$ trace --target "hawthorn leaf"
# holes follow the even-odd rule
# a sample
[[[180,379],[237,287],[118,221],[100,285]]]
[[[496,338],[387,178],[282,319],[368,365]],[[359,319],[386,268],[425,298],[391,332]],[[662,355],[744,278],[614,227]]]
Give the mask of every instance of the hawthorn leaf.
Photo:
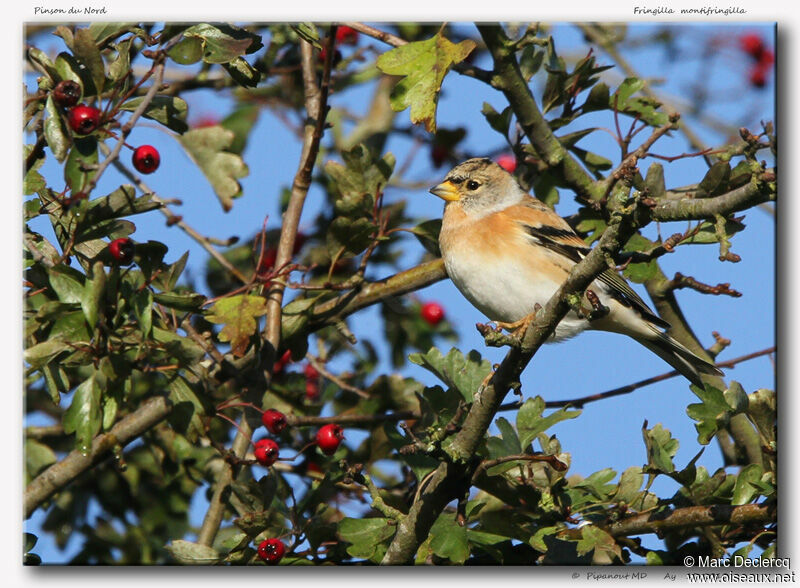
[[[466,401],[471,403],[474,395],[485,378],[491,372],[491,365],[489,361],[481,358],[480,354],[472,349],[465,357],[459,350],[452,348],[445,357],[435,346],[429,350],[426,354],[416,353],[409,356],[410,361],[425,368],[436,376],[449,387],[458,390]]]
[[[101,388],[97,380],[97,372],[93,371],[91,375],[76,388],[69,407],[62,416],[62,423],[65,433],[70,434],[75,433],[75,446],[84,456],[89,454],[93,437],[99,432],[101,424]]]
[[[219,335],[220,341],[230,342],[233,355],[240,358],[245,354],[251,336],[255,334],[258,326],[257,318],[266,314],[267,310],[266,300],[263,296],[245,295],[238,295],[220,299],[212,306],[206,319],[212,323],[225,325]]]
[[[217,563],[221,558],[220,554],[212,547],[184,540],[174,540],[164,547],[178,563],[186,565],[211,565]]]
[[[247,166],[239,155],[227,151],[231,146],[235,137],[234,132],[219,126],[213,126],[186,131],[179,139],[189,156],[198,166],[209,181],[226,212],[232,208],[233,204],[232,199],[241,195],[241,187],[237,179],[248,175],[249,171]]]
[[[47,144],[58,162],[63,162],[67,154],[69,143],[69,137],[62,117],[53,99],[52,95],[49,95],[46,101],[45,110],[47,114],[44,124],[44,134]]]
[[[424,123],[427,132],[435,132],[436,128],[435,120],[438,97],[444,77],[454,65],[464,60],[476,46],[474,41],[468,39],[455,44],[440,34],[429,39],[409,43],[391,50],[379,57],[376,63],[377,67],[386,74],[404,76],[393,89],[390,96],[390,102],[392,109],[398,112],[410,107],[410,117],[413,124]]]
[[[188,105],[182,98],[171,96],[162,96],[158,95],[153,97],[143,113],[144,117],[155,121],[181,134],[186,132],[189,128],[186,119],[188,111]],[[135,111],[143,101],[145,97],[137,97],[126,101],[119,108],[126,111]]]
[[[231,25],[213,25],[206,23],[202,23],[190,27],[183,32],[184,38],[196,38],[201,41],[203,52],[202,59],[207,63],[214,63],[221,64],[228,63],[242,55],[252,53],[263,47],[260,36]]]

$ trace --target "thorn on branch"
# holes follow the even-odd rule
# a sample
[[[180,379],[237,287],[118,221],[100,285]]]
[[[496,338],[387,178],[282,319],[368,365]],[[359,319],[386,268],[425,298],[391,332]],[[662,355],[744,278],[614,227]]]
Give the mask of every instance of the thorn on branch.
[[[685,276],[681,273],[677,272],[674,277],[669,283],[668,288],[672,290],[685,288],[689,288],[705,294],[718,295],[726,295],[738,298],[742,296],[742,293],[730,288],[730,283],[720,283],[715,286],[702,283],[690,276]]]

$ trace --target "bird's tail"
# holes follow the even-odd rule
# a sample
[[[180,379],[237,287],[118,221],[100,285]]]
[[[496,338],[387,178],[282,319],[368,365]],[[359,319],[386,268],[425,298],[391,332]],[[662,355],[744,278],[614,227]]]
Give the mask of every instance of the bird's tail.
[[[660,357],[694,384],[702,388],[703,384],[700,374],[706,374],[718,376],[723,376],[722,372],[715,366],[695,354],[673,338],[653,327],[653,335],[649,337],[635,336],[636,340]]]

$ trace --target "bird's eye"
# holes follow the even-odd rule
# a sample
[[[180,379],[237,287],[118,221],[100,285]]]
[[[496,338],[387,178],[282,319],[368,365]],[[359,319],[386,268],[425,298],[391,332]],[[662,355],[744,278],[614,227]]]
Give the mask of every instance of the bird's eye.
[[[480,185],[480,183],[474,180],[470,180],[467,184],[467,188],[470,190],[476,190]]]

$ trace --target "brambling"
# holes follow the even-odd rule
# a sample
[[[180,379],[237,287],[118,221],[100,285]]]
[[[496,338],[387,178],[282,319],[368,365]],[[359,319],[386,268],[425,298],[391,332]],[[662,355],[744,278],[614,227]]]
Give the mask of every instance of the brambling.
[[[474,306],[499,326],[509,329],[525,324],[538,305],[544,306],[565,280],[571,269],[591,250],[565,220],[542,202],[526,193],[509,173],[488,158],[474,158],[459,164],[448,173],[444,181],[429,191],[446,201],[439,240],[440,249],[448,275],[459,290]],[[721,376],[722,372],[662,331],[671,325],[655,314],[618,273],[608,269],[592,283],[583,299],[588,308],[605,307],[599,317],[591,319],[572,309],[557,326],[551,341],[567,339],[586,329],[604,330],[628,335],[659,356],[693,383],[702,387],[701,373]]]

